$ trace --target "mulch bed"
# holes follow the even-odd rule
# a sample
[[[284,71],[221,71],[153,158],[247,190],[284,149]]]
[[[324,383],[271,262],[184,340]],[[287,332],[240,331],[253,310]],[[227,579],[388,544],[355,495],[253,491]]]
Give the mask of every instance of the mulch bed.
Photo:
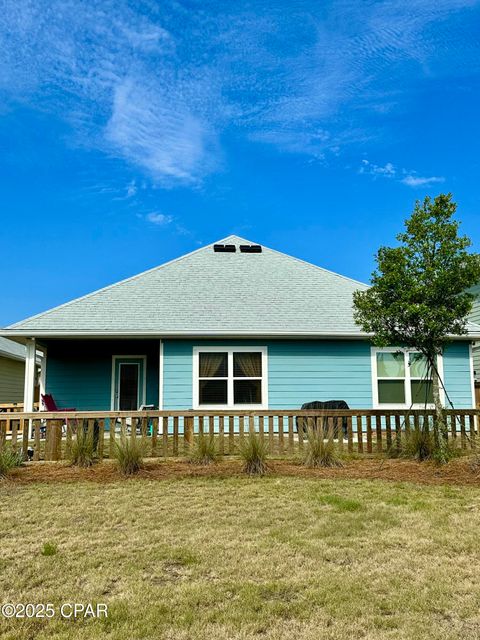
[[[480,468],[472,468],[472,457],[462,457],[442,466],[429,462],[420,463],[406,460],[369,458],[346,461],[342,468],[332,468],[310,469],[292,461],[274,460],[269,463],[270,475],[326,479],[365,479],[438,485],[443,484],[480,486]],[[87,469],[70,466],[63,462],[50,463],[43,462],[29,463],[13,471],[9,476],[9,481],[20,484],[43,482],[65,482],[88,481],[99,483],[118,482],[121,478],[131,482],[131,478],[124,478],[117,470],[112,461],[105,461]],[[192,465],[185,461],[164,460],[147,460],[144,468],[135,478],[161,481],[165,480],[194,477],[213,477],[222,478],[243,476],[240,460],[222,460],[224,461],[205,467]]]

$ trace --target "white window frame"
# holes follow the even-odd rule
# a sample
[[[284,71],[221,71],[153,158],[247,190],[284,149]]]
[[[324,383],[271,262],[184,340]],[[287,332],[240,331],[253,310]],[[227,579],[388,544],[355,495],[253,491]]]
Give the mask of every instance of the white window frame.
[[[241,410],[268,409],[268,351],[266,346],[198,346],[193,348],[193,392],[192,396],[193,400],[193,409],[198,410],[222,410],[226,409]],[[222,405],[218,404],[212,405],[199,404],[199,353],[222,352],[227,353],[228,363],[228,374],[227,378],[211,378],[214,379],[227,379],[227,403]],[[262,404],[234,404],[234,394],[233,353],[239,352],[254,352],[261,353],[262,359],[262,373],[261,384]]]
[[[411,348],[391,347],[384,348],[372,347],[371,352],[372,388],[373,409],[402,409],[411,407],[415,409],[421,409],[425,408],[425,403],[416,403],[412,405],[411,396],[411,381],[420,379],[419,378],[410,376],[410,368],[408,362],[408,356],[412,353],[419,353],[418,349]],[[405,403],[379,403],[378,396],[377,356],[377,353],[398,353],[400,352],[404,354],[405,376],[396,378],[392,377],[387,379],[394,380],[404,380],[405,388]],[[437,359],[437,366],[439,375],[444,384],[443,356],[439,355]],[[445,401],[445,395],[442,387],[440,384],[440,398],[443,405]],[[434,409],[434,404],[427,404],[426,409]]]

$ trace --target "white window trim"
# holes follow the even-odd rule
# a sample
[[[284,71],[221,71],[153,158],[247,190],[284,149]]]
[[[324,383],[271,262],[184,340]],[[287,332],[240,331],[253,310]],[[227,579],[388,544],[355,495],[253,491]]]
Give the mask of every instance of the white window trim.
[[[143,389],[142,396],[139,400],[139,407],[146,404],[146,391],[147,369],[147,355],[112,355],[112,365],[111,388],[111,410],[116,412],[115,403],[115,380],[116,360],[124,360],[128,361],[130,359],[139,360],[143,360]],[[119,379],[116,383],[119,384]]]
[[[418,353],[418,349],[411,348],[391,347],[384,348],[376,347],[371,347],[371,361],[372,383],[372,400],[374,409],[403,409],[411,407],[414,409],[424,409],[426,404],[422,403],[411,404],[411,392],[410,377],[408,361],[405,357],[405,378],[396,378],[408,381],[405,387],[405,403],[379,403],[378,398],[377,357],[377,353],[394,353],[401,352],[405,354],[414,353]],[[439,375],[444,384],[443,356],[439,354],[437,363]],[[440,384],[440,398],[443,406],[445,402],[445,392]],[[434,404],[427,404],[426,409],[434,409]]]
[[[193,409],[198,410],[226,410],[224,409],[241,410],[268,409],[268,352],[267,347],[249,346],[199,346],[193,348],[193,376],[192,380],[193,390],[192,396],[193,402]],[[228,376],[227,389],[227,404],[221,405],[217,404],[213,405],[199,405],[199,353],[203,352],[228,352],[228,371],[233,373]],[[262,382],[261,386],[262,400],[262,404],[234,404],[233,352],[257,352],[262,354]]]

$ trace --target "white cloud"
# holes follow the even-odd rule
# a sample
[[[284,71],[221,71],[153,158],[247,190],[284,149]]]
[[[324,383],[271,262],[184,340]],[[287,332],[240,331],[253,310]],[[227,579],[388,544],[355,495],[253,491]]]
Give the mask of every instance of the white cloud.
[[[374,164],[367,160],[363,158],[359,173],[366,173],[371,175],[385,177],[389,177],[393,178],[396,174],[396,168],[391,162],[387,162],[384,166]]]
[[[443,183],[446,178],[437,176],[428,177],[424,177],[413,175],[407,175],[400,181],[404,184],[411,187],[415,187],[426,186],[437,183]]]
[[[373,163],[366,159],[363,159],[358,173],[370,175],[376,177],[392,178],[407,186],[414,187],[426,186],[437,183],[441,183],[445,181],[445,177],[436,176],[426,177],[418,176],[416,172],[409,170],[403,169],[399,172],[392,162],[388,162],[384,165],[378,165]]]
[[[207,123],[194,115],[176,93],[164,93],[159,87],[149,88],[132,80],[128,80],[115,88],[113,102],[112,113],[105,131],[105,137],[114,152],[144,169],[155,179],[168,186],[172,181],[190,183],[196,182],[208,172],[207,141],[210,134]]]
[[[158,212],[151,212],[145,216],[148,221],[156,225],[162,226],[166,226],[172,223],[174,219],[174,217],[170,215],[166,215]]]
[[[126,194],[126,198],[130,198],[136,195],[137,191],[137,188],[135,180],[133,180],[127,185]]]

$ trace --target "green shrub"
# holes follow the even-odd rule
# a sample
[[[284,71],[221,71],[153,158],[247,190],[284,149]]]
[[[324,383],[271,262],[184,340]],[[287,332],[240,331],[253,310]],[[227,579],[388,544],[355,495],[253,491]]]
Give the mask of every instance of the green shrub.
[[[304,461],[304,465],[311,468],[320,467],[340,467],[342,464],[337,454],[335,444],[331,432],[326,440],[324,431],[321,427],[317,429],[308,429],[305,445]]]
[[[79,426],[74,436],[67,452],[67,457],[71,464],[77,466],[85,468],[92,466],[95,461],[95,451],[93,439],[93,435],[81,426]]]
[[[268,470],[268,466],[266,462],[268,455],[268,445],[256,434],[251,432],[249,435],[242,440],[239,446],[239,450],[240,456],[243,461],[243,471],[251,475],[264,475]]]
[[[17,451],[13,449],[10,445],[4,445],[0,453],[0,478],[6,477],[12,468],[21,466],[23,462],[23,456],[21,451]]]
[[[198,465],[208,465],[216,462],[218,458],[218,454],[215,439],[213,436],[208,436],[202,433],[200,433],[191,446],[189,452],[188,459],[190,463]]]
[[[136,437],[122,437],[120,440],[115,442],[114,454],[118,468],[123,475],[132,475],[137,473],[144,466],[143,462],[144,448],[141,439],[137,439]]]
[[[56,555],[58,550],[56,544],[55,544],[51,542],[45,542],[42,548],[41,554],[44,556],[51,556]]]

